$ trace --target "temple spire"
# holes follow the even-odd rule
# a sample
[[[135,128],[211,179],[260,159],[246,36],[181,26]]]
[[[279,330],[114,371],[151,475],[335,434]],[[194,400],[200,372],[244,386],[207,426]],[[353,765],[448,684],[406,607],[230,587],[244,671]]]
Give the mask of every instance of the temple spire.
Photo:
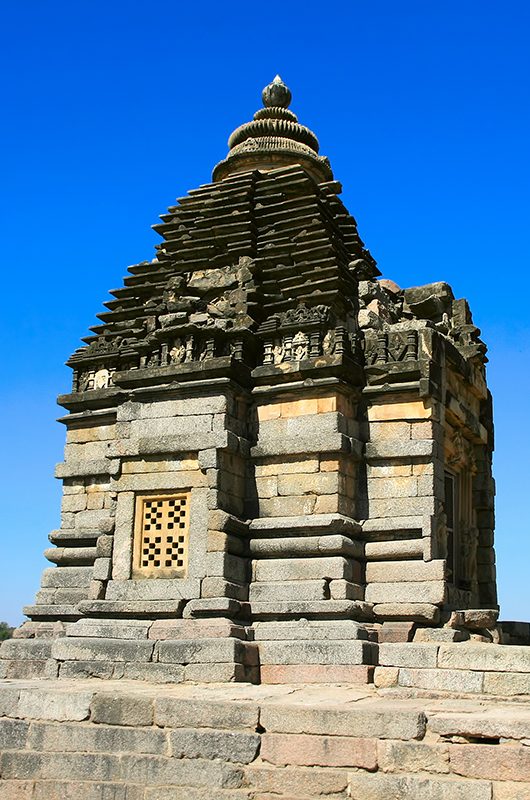
[[[280,76],[276,76],[263,90],[262,95],[263,107],[254,114],[253,120],[240,126],[231,134],[228,143],[230,149],[226,158],[217,164],[213,172],[214,181],[222,180],[231,175],[255,169],[268,170],[287,165],[296,164],[300,165],[318,182],[333,180],[333,175],[327,158],[318,155],[319,143],[314,133],[308,128],[299,124],[297,116],[288,108],[292,98],[291,92]]]

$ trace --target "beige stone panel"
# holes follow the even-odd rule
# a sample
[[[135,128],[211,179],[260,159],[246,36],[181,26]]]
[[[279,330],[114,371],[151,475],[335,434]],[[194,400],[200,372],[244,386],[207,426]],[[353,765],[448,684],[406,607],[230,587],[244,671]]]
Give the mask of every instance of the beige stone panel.
[[[320,460],[320,472],[331,472],[338,471],[339,467],[339,463],[338,459],[326,459],[324,458]]]
[[[283,418],[287,418],[318,414],[318,404],[319,402],[317,398],[312,398],[310,399],[300,399],[281,403],[281,412],[280,416]]]
[[[197,458],[173,459],[150,459],[136,459],[124,460],[122,464],[122,474],[154,473],[176,471],[194,471],[200,469]]]
[[[387,688],[398,684],[399,668],[395,667],[383,667],[377,666],[374,671],[374,683],[377,688]]]
[[[107,425],[105,426],[94,426],[83,428],[73,428],[67,431],[66,442],[69,444],[81,444],[91,442],[110,440],[115,438],[116,434],[116,425]]]
[[[368,410],[368,420],[371,422],[397,420],[413,420],[430,419],[433,415],[433,408],[429,406],[427,401],[419,400],[415,401],[400,402],[381,404],[373,404]]]
[[[416,497],[418,494],[417,478],[413,477],[395,477],[391,478],[386,478],[370,479],[368,482],[368,496],[375,499],[386,498],[409,497]]]
[[[273,403],[257,407],[258,419],[260,422],[280,418],[281,410],[281,403]]]
[[[340,497],[336,493],[331,495],[322,495],[317,497],[314,507],[313,513],[318,514],[325,514],[338,512],[345,513],[350,513],[347,507],[343,507],[345,504],[340,502]]]
[[[419,477],[427,475],[434,475],[434,465],[431,461],[430,463],[421,463],[412,465],[412,474]]]
[[[317,409],[318,413],[326,413],[341,410],[342,412],[342,408],[338,409],[337,396],[329,396],[331,397],[319,398],[317,401]]]
[[[413,475],[413,465],[377,466],[367,465],[367,474],[368,478],[382,478],[403,477],[407,477]]]
[[[318,472],[319,464],[318,459],[313,458],[309,459],[292,461],[287,459],[280,462],[266,462],[256,465],[255,470],[256,477],[262,477],[302,473],[313,473]]]
[[[371,422],[369,426],[370,438],[372,440],[395,439],[402,439],[406,440],[411,438],[411,425],[407,422]]]

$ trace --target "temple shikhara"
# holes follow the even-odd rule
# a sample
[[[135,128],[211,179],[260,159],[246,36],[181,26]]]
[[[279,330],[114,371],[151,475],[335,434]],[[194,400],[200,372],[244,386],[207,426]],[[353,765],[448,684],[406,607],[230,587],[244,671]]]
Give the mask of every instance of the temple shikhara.
[[[530,692],[530,625],[499,622],[495,571],[492,401],[486,380],[486,349],[467,303],[443,281],[404,289],[381,274],[340,197],[341,189],[315,135],[290,111],[291,92],[278,76],[263,91],[263,107],[230,135],[228,156],[215,167],[211,183],[188,192],[153,226],[162,239],[152,260],[132,266],[82,346],[71,356],[72,390],[59,397],[66,434],[65,458],[56,471],[63,484],[61,527],[52,532],[41,586],[23,624],[0,650],[0,701],[16,690],[24,712],[6,713],[12,732],[24,725],[29,744],[10,747],[0,766],[0,783],[11,798],[70,797],[68,782],[86,783],[75,796],[126,800],[300,798],[324,797],[501,800],[530,797]],[[118,768],[70,775],[27,767],[29,752],[49,758],[48,738],[85,736],[79,753],[95,753],[89,738],[104,727],[120,752],[152,754],[143,778]],[[173,749],[122,744],[123,725],[171,729]],[[224,777],[240,763],[241,783],[210,776],[221,759]],[[185,762],[194,764],[193,780],[183,772]],[[76,707],[90,694],[84,716]],[[221,699],[229,710],[219,722]]]

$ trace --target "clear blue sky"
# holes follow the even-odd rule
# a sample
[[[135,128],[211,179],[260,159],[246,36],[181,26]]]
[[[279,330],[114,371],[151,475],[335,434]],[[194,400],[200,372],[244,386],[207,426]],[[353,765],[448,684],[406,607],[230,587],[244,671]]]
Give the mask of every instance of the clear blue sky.
[[[22,605],[31,601],[38,584],[48,532],[59,524],[59,485],[52,477],[54,463],[61,460],[64,431],[53,419],[60,414],[54,396],[70,388],[70,374],[63,364],[102,308],[108,289],[119,286],[127,265],[152,257],[156,236],[149,227],[176,197],[209,180],[213,165],[225,155],[228,134],[260,106],[260,90],[278,71],[293,91],[293,109],[316,133],[344,190],[343,197],[384,275],[405,286],[447,279],[458,296],[467,296],[490,349],[489,381],[495,398],[498,574],[503,618],[530,619],[529,427],[530,357],[529,265],[530,141],[530,6],[527,1],[451,0],[444,2],[368,0],[243,3],[94,0],[4,0],[0,8],[1,152],[0,239],[3,267],[3,364],[0,372],[2,571],[0,618],[18,624]]]

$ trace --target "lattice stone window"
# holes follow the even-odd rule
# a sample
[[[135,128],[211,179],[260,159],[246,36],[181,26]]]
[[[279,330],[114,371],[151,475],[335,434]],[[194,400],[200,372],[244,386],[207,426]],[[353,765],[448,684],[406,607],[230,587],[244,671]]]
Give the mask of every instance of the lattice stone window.
[[[190,493],[180,493],[169,495],[145,495],[136,497],[134,544],[134,560],[133,577],[185,577],[187,569],[188,555]]]

